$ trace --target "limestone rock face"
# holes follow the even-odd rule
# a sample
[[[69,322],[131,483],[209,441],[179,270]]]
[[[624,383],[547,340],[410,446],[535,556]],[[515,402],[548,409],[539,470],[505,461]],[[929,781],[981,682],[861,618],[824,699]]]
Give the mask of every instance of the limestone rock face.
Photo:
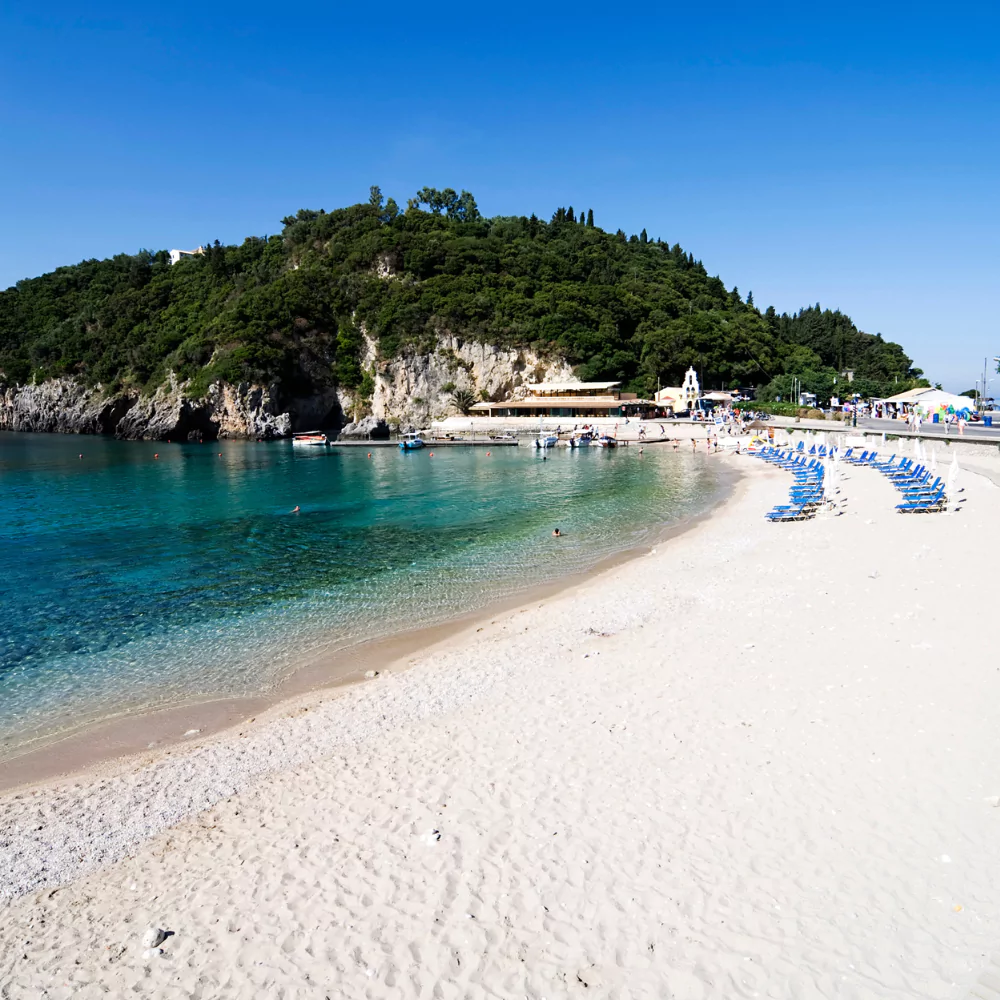
[[[388,439],[390,435],[390,429],[387,423],[381,419],[370,415],[358,421],[349,423],[342,428],[339,435],[339,439]]]
[[[0,430],[90,434],[113,433],[116,426],[135,400],[126,395],[108,397],[98,388],[87,388],[66,377],[31,385],[17,386],[0,384]]]
[[[155,395],[138,400],[123,417],[115,431],[117,437],[131,440],[186,439],[192,440],[226,438],[269,439],[288,436],[291,431],[291,419],[288,412],[279,414],[274,391],[270,388],[242,383],[234,386],[227,383],[213,383],[204,399],[192,400],[185,396],[186,384],[181,383],[171,374],[168,382],[158,388]]]
[[[456,414],[449,399],[454,389],[468,389],[478,398],[503,399],[517,396],[521,386],[544,381],[576,381],[571,368],[563,359],[543,356],[528,349],[508,349],[466,340],[454,335],[440,335],[434,349],[421,353],[410,352],[386,361],[377,359],[377,343],[366,335],[361,362],[364,369],[374,372],[374,392],[365,407],[375,418],[386,421],[391,427],[427,426],[428,422]],[[345,413],[352,412],[356,404],[350,393],[342,393],[341,406]]]
[[[548,357],[528,349],[509,349],[467,340],[444,332],[429,350],[409,352],[392,359],[379,359],[376,342],[366,334],[360,363],[373,377],[373,391],[366,399],[344,388],[328,387],[306,396],[286,397],[278,385],[232,384],[221,382],[212,385],[202,400],[187,397],[189,385],[172,376],[149,397],[132,390],[108,396],[101,387],[87,387],[67,378],[53,379],[39,384],[19,386],[0,383],[0,430],[35,431],[87,434],[112,434],[129,440],[212,440],[218,438],[272,439],[287,436],[295,430],[337,429],[350,420],[343,432],[344,437],[386,437],[390,429],[427,427],[431,421],[456,414],[450,396],[457,388],[469,391],[478,399],[500,400],[525,394],[525,386],[542,381],[575,381],[571,368],[562,358]]]
[[[289,412],[280,412],[274,388],[244,384],[232,386],[226,383],[213,384],[203,400],[190,400],[185,395],[185,386],[172,375],[151,397],[142,398],[136,393],[105,394],[100,387],[90,388],[69,379],[55,379],[33,385],[16,386],[0,385],[0,430],[93,434],[114,434],[118,437],[131,440],[243,438],[267,439],[288,436],[293,428]]]

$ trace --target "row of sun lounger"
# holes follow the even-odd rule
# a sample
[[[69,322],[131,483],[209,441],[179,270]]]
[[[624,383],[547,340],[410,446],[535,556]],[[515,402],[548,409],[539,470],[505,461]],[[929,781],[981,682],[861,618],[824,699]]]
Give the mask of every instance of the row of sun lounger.
[[[896,459],[895,453],[887,460],[880,459],[876,450],[864,450],[857,454],[854,448],[849,448],[840,456],[840,460],[850,465],[872,467],[887,477],[901,494],[902,502],[894,508],[900,513],[931,513],[945,511],[948,503],[945,482],[939,477],[933,476],[925,466],[907,458]],[[782,452],[772,448],[761,452],[759,457],[793,471],[808,470],[818,466],[817,478],[813,484],[814,494],[822,495],[823,465],[817,461],[806,463],[804,455],[826,456],[826,447],[814,445],[806,451],[803,442],[799,442],[794,452]],[[788,507],[776,508],[766,516],[771,520],[800,520],[813,515],[821,500],[814,507],[803,510],[800,516],[777,517],[774,513],[793,509]]]
[[[813,445],[808,454],[820,457],[807,458],[803,447],[788,451],[768,447],[756,453],[758,457],[791,473],[795,481],[789,492],[789,504],[778,505],[766,514],[766,519],[772,523],[807,520],[815,516],[816,511],[826,502],[824,483],[824,466],[820,459],[826,455],[826,447]]]
[[[948,500],[944,481],[939,477],[934,477],[922,464],[916,463],[911,459],[902,459],[897,463],[893,455],[887,462],[880,462],[873,460],[870,464],[889,479],[889,480],[901,494],[902,503],[896,505],[896,510],[900,513],[930,513],[941,512],[946,509]]]

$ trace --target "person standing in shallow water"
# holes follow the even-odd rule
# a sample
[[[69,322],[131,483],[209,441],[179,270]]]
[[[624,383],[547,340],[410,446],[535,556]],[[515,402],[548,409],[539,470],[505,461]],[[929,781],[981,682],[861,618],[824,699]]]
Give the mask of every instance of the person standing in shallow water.
[[[552,535],[554,537],[562,537],[562,533],[560,529],[558,527],[553,530]]]

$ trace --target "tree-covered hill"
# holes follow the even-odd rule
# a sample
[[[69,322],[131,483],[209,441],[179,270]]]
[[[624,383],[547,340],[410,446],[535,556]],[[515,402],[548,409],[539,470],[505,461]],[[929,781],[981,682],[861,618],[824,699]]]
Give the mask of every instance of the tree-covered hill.
[[[166,250],[69,265],[0,293],[0,371],[9,383],[69,374],[86,383],[153,390],[173,370],[196,397],[213,381],[276,381],[287,394],[300,395],[335,385],[356,389],[373,376],[361,366],[362,329],[376,339],[381,359],[432,346],[442,333],[504,346],[529,346],[567,358],[583,379],[615,379],[644,394],[678,381],[692,364],[707,386],[765,385],[764,396],[786,391],[793,374],[806,388],[824,392],[839,372],[851,368],[862,391],[883,392],[921,376],[899,345],[859,331],[846,315],[814,307],[790,316],[758,311],[750,294],[744,299],[677,244],[597,228],[592,213],[559,208],[548,222],[525,216],[483,218],[469,193],[422,189],[403,212],[373,187],[370,201],[330,212],[303,210],[285,219],[281,235],[248,238],[240,246],[209,245],[205,254],[170,265]]]

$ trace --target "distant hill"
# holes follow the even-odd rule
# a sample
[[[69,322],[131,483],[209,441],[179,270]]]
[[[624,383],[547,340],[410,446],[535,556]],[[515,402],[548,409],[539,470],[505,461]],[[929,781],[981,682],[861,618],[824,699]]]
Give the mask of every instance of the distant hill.
[[[284,219],[281,235],[247,238],[240,246],[208,245],[205,253],[170,266],[167,250],[84,261],[0,291],[0,380],[14,385],[67,375],[87,385],[149,394],[175,373],[193,399],[205,393],[212,382],[275,384],[290,397],[339,388],[363,395],[377,373],[363,366],[365,333],[377,343],[376,362],[426,348],[444,335],[562,357],[586,380],[614,379],[645,395],[661,384],[677,384],[692,364],[706,386],[764,385],[763,396],[786,392],[794,374],[806,390],[826,392],[839,372],[852,369],[858,391],[879,393],[906,387],[921,376],[899,345],[859,331],[847,316],[814,306],[790,316],[761,310],[715,276],[679,244],[597,228],[592,212],[560,207],[548,222],[532,216],[482,217],[471,194],[422,189],[404,211],[374,187],[369,202],[327,212],[306,210]]]

